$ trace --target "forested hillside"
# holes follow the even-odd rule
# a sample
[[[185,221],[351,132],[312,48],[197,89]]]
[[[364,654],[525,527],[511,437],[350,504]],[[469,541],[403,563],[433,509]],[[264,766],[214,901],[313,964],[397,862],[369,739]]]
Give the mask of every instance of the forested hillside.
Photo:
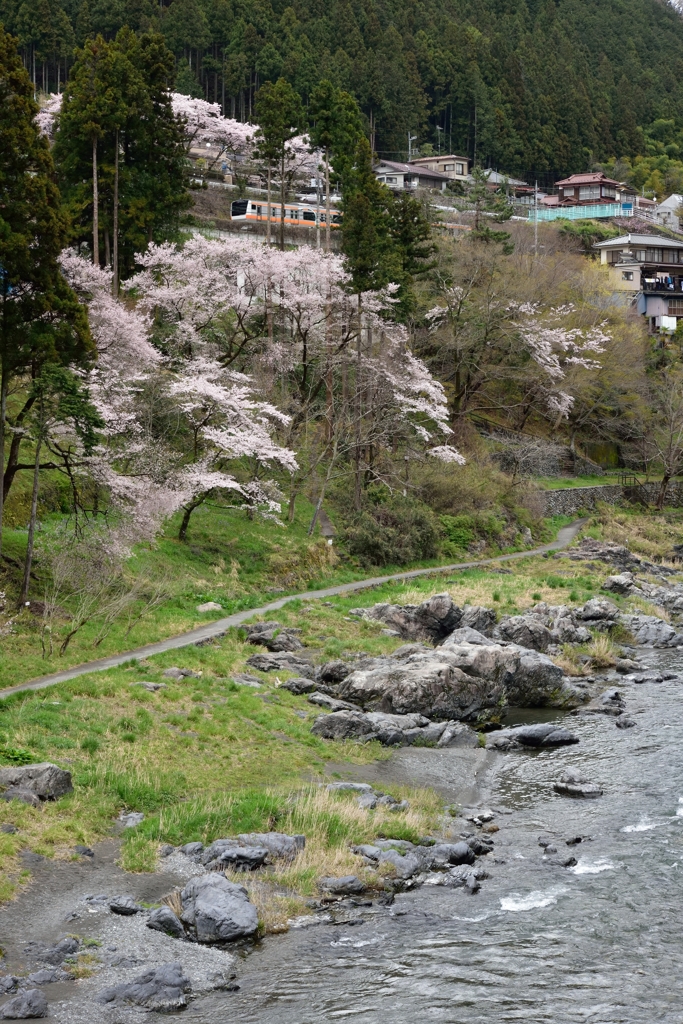
[[[376,125],[375,148],[380,155],[405,157],[410,133],[421,144],[441,145],[517,175],[537,176],[540,181],[584,169],[593,162],[644,155],[659,155],[662,173],[683,149],[683,22],[677,10],[658,0],[527,0],[293,0],[173,0],[169,6],[146,0],[61,0],[0,0],[0,22],[19,38],[26,65],[40,87],[55,91],[73,60],[73,47],[98,32],[110,39],[125,24],[135,30],[160,28],[177,59],[180,91],[192,91],[224,104],[224,113],[248,120],[259,84],[285,76],[306,101],[319,79],[327,78],[355,95],[369,124]]]

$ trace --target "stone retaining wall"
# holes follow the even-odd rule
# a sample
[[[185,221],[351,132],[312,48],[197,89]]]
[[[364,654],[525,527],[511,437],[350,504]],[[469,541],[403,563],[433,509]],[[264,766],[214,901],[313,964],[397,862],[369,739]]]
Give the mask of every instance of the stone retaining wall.
[[[620,485],[601,485],[544,491],[542,494],[545,505],[544,515],[569,515],[584,511],[594,511],[600,502],[616,505],[637,502],[644,491],[650,505],[655,505],[659,492],[659,483],[648,483],[639,488],[624,488]],[[683,507],[683,483],[671,483],[667,491],[666,506]]]

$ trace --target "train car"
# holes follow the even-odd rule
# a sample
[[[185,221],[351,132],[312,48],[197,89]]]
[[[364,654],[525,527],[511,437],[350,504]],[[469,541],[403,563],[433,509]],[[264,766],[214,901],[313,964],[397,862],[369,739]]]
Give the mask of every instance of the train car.
[[[303,203],[285,203],[285,226],[292,227],[314,227],[318,224],[322,226],[326,225],[326,211],[321,209],[316,220],[316,206]],[[232,202],[231,207],[231,219],[236,222],[243,221],[249,223],[268,222],[268,203],[262,200],[239,199]],[[281,204],[272,202],[270,219],[271,223],[279,224],[281,219]],[[331,228],[339,228],[341,221],[341,214],[336,211],[331,211]]]

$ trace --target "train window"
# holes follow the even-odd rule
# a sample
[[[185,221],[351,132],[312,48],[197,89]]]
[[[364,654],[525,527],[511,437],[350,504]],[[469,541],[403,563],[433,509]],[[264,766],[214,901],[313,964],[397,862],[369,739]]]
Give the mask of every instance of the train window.
[[[337,214],[336,215],[332,215],[331,219],[331,223],[336,224],[342,223],[341,222],[341,216]]]
[[[247,213],[249,206],[249,200],[237,200],[232,202],[231,207],[231,213],[233,217],[238,216],[243,216]]]
[[[262,216],[262,206],[258,204],[255,208],[257,216]]]
[[[303,211],[303,220],[310,222],[315,222],[315,214],[310,211]]]

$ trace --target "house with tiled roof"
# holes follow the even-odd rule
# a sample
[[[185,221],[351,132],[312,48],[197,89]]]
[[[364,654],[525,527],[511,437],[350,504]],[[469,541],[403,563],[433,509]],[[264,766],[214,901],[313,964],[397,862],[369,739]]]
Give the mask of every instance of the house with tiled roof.
[[[609,178],[602,172],[588,172],[572,175],[555,183],[558,190],[558,205],[563,206],[572,206],[622,203],[632,199],[635,195],[635,190],[623,183]]]

